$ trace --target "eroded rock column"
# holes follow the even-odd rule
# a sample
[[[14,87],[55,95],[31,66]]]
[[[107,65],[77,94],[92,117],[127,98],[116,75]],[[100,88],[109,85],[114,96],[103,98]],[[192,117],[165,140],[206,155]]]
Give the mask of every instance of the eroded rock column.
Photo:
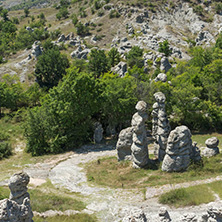
[[[187,126],[180,126],[175,128],[175,129],[171,131],[168,139],[166,151],[166,154],[163,160],[162,169],[164,171],[171,172],[175,172],[182,171],[186,170],[190,163],[190,156],[192,152],[192,146],[191,133]]]
[[[137,111],[133,116],[132,119],[131,124],[133,128],[133,142],[131,147],[133,163],[133,167],[136,168],[145,168],[148,164],[149,163],[148,146],[146,131],[145,124],[146,119],[147,121],[148,115],[146,112],[147,108],[147,104],[143,101],[139,101],[135,107]]]
[[[152,123],[152,135],[155,141],[154,144],[154,152],[158,157],[159,160],[162,161],[165,155],[166,146],[168,137],[171,129],[169,123],[166,113],[165,108],[165,103],[166,99],[165,95],[161,92],[158,92],[154,94],[155,101],[156,101],[153,105],[153,110],[151,114],[153,118]]]

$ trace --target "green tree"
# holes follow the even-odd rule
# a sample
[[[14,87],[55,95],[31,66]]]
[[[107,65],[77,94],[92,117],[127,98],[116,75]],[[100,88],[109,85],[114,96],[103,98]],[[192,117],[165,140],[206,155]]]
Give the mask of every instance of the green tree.
[[[170,56],[172,53],[172,49],[170,49],[168,40],[164,40],[164,41],[159,43],[159,50],[158,51],[165,54],[166,57]]]
[[[89,27],[88,26],[84,26],[81,22],[78,22],[75,27],[76,27],[77,34],[81,36],[85,36],[89,34]]]
[[[76,14],[72,14],[71,16],[72,20],[72,22],[74,25],[74,26],[78,23],[78,19]]]
[[[142,68],[144,65],[144,61],[142,57],[143,53],[143,49],[142,49],[138,46],[133,46],[132,48],[126,56],[127,60],[128,66],[132,68],[134,66],[138,66],[136,67]]]
[[[120,62],[120,55],[117,49],[116,48],[112,48],[108,53],[108,56],[109,62],[111,66],[112,67],[116,65]]]
[[[89,66],[89,71],[94,73],[94,76],[97,78],[101,76],[101,75],[109,70],[109,63],[106,55],[104,51],[105,50],[93,49],[92,49],[90,54],[88,66]]]
[[[44,51],[42,55],[38,57],[35,72],[34,74],[37,80],[37,81],[41,87],[46,87],[47,89],[52,88],[52,87],[57,85],[59,81],[66,72],[66,68],[69,66],[69,62],[66,56],[61,54],[58,48],[56,47],[49,49]]]
[[[92,118],[100,109],[101,87],[97,80],[93,78],[93,76],[87,73],[79,73],[78,70],[73,67],[67,70],[67,74],[58,85],[59,86],[53,88],[44,99],[41,107],[37,107],[31,110],[27,119],[25,129],[25,134],[27,138],[27,151],[32,153],[32,155],[41,155],[47,153],[59,153],[77,147],[84,142],[89,141],[92,136]]]
[[[25,17],[28,17],[30,13],[29,9],[28,8],[24,8]]]

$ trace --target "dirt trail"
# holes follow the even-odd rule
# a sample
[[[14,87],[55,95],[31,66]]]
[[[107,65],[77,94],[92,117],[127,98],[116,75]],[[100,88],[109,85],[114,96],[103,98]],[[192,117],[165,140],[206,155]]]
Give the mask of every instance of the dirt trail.
[[[134,207],[141,207],[151,220],[151,221],[155,221],[159,210],[162,205],[158,203],[157,196],[172,189],[207,183],[218,180],[222,180],[222,176],[205,180],[194,181],[190,182],[172,185],[166,185],[159,187],[148,187],[146,193],[146,200],[144,200],[144,196],[141,191],[132,189],[128,190],[124,189],[116,189],[91,186],[88,185],[85,173],[82,164],[92,161],[105,156],[114,156],[116,153],[112,146],[106,146],[105,149],[101,146],[84,146],[81,150],[77,150],[77,152],[70,155],[68,159],[60,163],[51,169],[48,177],[55,186],[64,187],[71,191],[83,194],[86,198],[88,204],[87,209],[93,212],[97,212],[100,221],[104,221],[108,222],[119,221]],[[173,221],[177,221],[183,213],[194,213],[198,215],[204,214],[209,206],[221,206],[222,202],[217,196],[215,201],[208,204],[203,204],[199,206],[180,208],[172,208],[167,206],[167,208]]]

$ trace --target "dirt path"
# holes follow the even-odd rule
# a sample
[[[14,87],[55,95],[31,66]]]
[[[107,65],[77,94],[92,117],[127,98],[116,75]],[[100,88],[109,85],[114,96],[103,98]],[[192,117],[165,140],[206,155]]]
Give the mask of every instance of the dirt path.
[[[67,160],[61,162],[50,170],[48,177],[55,186],[60,187],[64,187],[73,192],[79,192],[85,196],[88,204],[87,207],[88,211],[96,212],[100,220],[108,222],[119,221],[134,207],[141,207],[151,220],[151,221],[155,221],[159,210],[162,205],[158,203],[157,196],[172,189],[207,183],[218,180],[222,180],[222,176],[205,180],[195,181],[172,185],[166,185],[159,187],[148,187],[146,193],[146,200],[144,200],[144,196],[140,190],[128,190],[89,186],[86,177],[82,164],[98,159],[100,157],[116,155],[116,151],[111,146],[107,146],[104,151],[103,147],[92,146],[86,146],[69,156]],[[215,201],[208,204],[203,204],[199,206],[180,208],[172,208],[167,206],[167,208],[173,221],[177,221],[185,212],[200,215],[204,213],[209,206],[221,206],[222,202],[217,196]]]

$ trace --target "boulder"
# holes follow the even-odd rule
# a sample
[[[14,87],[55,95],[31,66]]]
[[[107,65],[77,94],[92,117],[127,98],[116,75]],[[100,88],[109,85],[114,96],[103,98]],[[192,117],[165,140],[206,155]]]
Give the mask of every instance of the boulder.
[[[143,211],[144,210],[137,208],[135,208],[130,211],[130,215],[125,216],[122,221],[123,222],[147,222],[147,220],[146,216]]]
[[[59,43],[60,42],[64,42],[66,39],[65,35],[63,34],[58,38],[57,42]]]
[[[167,72],[172,66],[171,65],[167,57],[164,56],[164,58],[163,56],[160,62],[161,63],[160,66],[160,70],[163,71]]]
[[[146,133],[145,122],[147,120],[148,116],[146,112],[147,108],[147,104],[143,101],[139,101],[135,107],[138,112],[135,113],[132,118],[131,124],[133,128],[133,142],[131,147],[133,163],[133,167],[136,168],[145,168],[149,164],[148,145],[147,137]]]
[[[153,80],[156,82],[161,81],[162,82],[166,82],[167,80],[167,75],[164,73],[159,73],[155,79]]]
[[[30,196],[28,192],[27,191],[27,186],[29,182],[30,178],[29,178],[28,174],[27,174],[23,172],[22,172],[14,174],[10,179],[9,182],[9,187],[11,192],[10,195],[9,199],[5,199],[0,201],[0,221],[3,222],[32,222],[33,213],[32,212],[30,204]]]
[[[195,162],[197,162],[201,160],[201,157],[199,148],[197,146],[197,142],[193,142],[192,146],[192,150],[190,155],[190,159]]]
[[[121,61],[121,62],[118,63],[115,67],[111,68],[111,71],[117,74],[118,74],[119,77],[124,77],[126,72],[127,72],[127,63]]]
[[[170,222],[171,220],[170,216],[166,208],[165,207],[161,207],[159,211],[159,216],[160,222]]]
[[[40,42],[39,41],[35,41],[32,46],[32,52],[31,52],[33,56],[37,57],[42,54],[42,49],[40,45]]]
[[[125,160],[130,160],[132,159],[131,154],[131,146],[133,142],[132,140],[133,132],[133,127],[128,127],[128,128],[121,130],[116,146],[117,151],[118,161]]]
[[[219,150],[218,145],[219,145],[219,141],[217,137],[212,137],[208,139],[205,142],[205,143],[207,147],[203,148],[202,149],[201,155],[203,156],[210,157],[214,156],[218,154],[219,154]]]
[[[192,150],[192,146],[191,133],[187,126],[179,126],[170,132],[167,143],[166,154],[163,160],[162,169],[163,171],[170,172],[175,172],[182,171],[186,170],[190,163],[190,157]]]
[[[85,48],[84,51],[80,45],[76,50],[71,53],[71,56],[72,58],[83,59],[87,60],[87,56],[90,52],[90,49]]]

